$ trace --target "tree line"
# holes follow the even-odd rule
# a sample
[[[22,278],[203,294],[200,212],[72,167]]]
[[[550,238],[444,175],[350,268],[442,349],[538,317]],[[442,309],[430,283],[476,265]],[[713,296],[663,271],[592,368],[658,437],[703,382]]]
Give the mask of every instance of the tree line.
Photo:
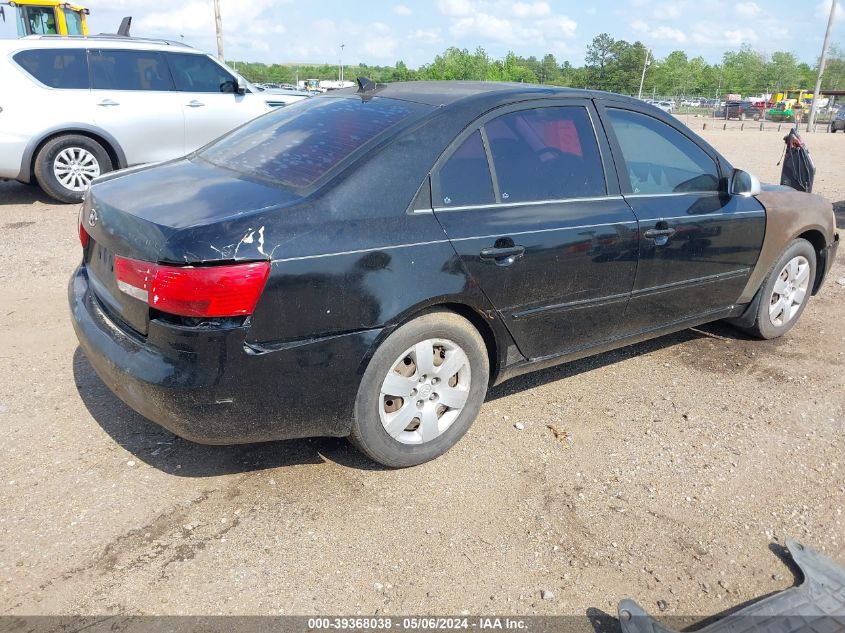
[[[594,38],[588,47],[583,66],[574,66],[568,61],[560,61],[553,55],[522,57],[510,51],[503,59],[494,59],[481,46],[474,51],[452,47],[437,55],[432,62],[413,70],[400,60],[394,66],[371,66],[361,63],[344,67],[345,79],[363,75],[378,82],[425,80],[464,80],[509,81],[588,88],[627,94],[637,94],[647,53],[650,59],[643,84],[643,94],[667,96],[712,96],[737,93],[747,96],[793,88],[813,89],[818,66],[799,61],[793,52],[779,51],[766,55],[745,44],[737,51],[725,51],[720,63],[710,64],[701,56],[689,58],[684,51],[677,50],[661,59],[653,59],[643,43],[615,39],[605,32]],[[337,65],[291,65],[233,62],[238,71],[251,81],[263,83],[294,83],[297,78],[338,79]],[[832,45],[823,81],[823,89],[845,88],[845,48]]]

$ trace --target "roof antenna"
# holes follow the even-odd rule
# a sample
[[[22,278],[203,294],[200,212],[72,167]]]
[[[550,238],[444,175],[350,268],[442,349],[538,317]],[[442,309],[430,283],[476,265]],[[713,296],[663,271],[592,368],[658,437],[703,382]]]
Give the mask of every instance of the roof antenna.
[[[371,92],[377,88],[377,83],[366,77],[357,77],[358,90],[356,91],[359,93],[364,93]]]
[[[121,36],[130,37],[130,30],[132,19],[131,15],[123,18],[119,27],[117,34]]]

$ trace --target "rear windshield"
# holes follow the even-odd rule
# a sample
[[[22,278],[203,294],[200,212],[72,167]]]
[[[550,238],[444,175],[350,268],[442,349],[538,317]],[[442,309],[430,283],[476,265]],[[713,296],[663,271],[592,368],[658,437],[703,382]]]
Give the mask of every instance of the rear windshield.
[[[384,98],[375,98],[367,101],[355,98],[315,98],[304,100],[261,117],[217,141],[200,152],[200,156],[211,163],[252,177],[295,188],[309,187],[352,154],[403,121],[430,110],[430,106]]]

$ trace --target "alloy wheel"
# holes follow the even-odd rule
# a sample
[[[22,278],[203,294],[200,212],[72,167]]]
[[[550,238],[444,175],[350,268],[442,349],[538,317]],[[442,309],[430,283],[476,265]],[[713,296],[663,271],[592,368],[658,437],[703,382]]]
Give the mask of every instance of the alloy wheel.
[[[53,174],[61,185],[70,191],[83,192],[87,190],[93,179],[100,175],[101,171],[99,163],[94,155],[86,149],[79,147],[67,147],[58,153],[53,162]]]
[[[465,352],[453,341],[446,339],[427,339],[406,350],[392,365],[382,384],[379,399],[379,416],[386,432],[397,441],[406,444],[421,444],[435,439],[444,433],[454,422],[460,414],[469,396],[471,381],[470,362]]]
[[[795,317],[804,301],[809,288],[810,266],[809,261],[804,257],[799,255],[790,260],[780,272],[774,286],[769,305],[769,317],[774,326],[781,327],[788,323]]]

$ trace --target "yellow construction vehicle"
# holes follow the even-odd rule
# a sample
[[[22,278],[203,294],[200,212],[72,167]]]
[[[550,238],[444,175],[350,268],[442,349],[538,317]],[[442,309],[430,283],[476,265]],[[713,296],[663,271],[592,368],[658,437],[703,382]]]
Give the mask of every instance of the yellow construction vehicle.
[[[770,120],[781,121],[800,122],[806,118],[806,114],[809,112],[813,98],[812,92],[802,89],[795,89],[777,93],[772,98],[767,115]]]
[[[87,22],[86,18],[89,12],[87,8],[59,0],[15,0],[6,2],[0,2],[0,18],[5,21],[5,6],[14,9],[18,36],[22,37],[30,35],[60,35],[83,36],[88,35]]]

